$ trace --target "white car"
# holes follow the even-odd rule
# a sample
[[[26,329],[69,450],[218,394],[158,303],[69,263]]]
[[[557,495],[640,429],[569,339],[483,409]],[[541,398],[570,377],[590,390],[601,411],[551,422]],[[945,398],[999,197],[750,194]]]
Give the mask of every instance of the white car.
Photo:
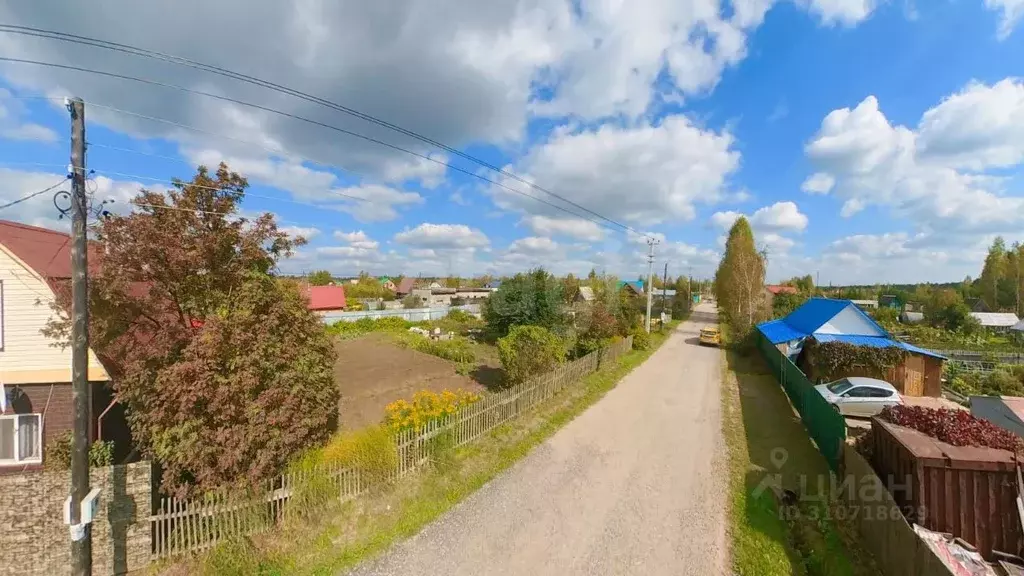
[[[889,406],[902,405],[903,401],[899,393],[892,384],[882,380],[864,377],[846,377],[827,384],[815,386],[816,390],[842,415],[847,416],[869,417],[876,415]]]

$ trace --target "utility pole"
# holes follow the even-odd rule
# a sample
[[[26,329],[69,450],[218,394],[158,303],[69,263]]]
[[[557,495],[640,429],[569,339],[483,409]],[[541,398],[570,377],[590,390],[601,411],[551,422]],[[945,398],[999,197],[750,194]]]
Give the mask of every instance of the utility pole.
[[[88,354],[89,346],[88,315],[87,208],[85,181],[86,144],[85,135],[84,101],[75,97],[68,104],[71,120],[71,150],[72,190],[71,201],[72,223],[71,261],[72,273],[72,372],[73,438],[71,458],[70,524],[72,576],[90,576],[92,571],[91,529],[89,524],[81,521],[81,504],[90,491],[88,454],[90,417],[89,408],[91,403],[88,379]]]
[[[663,284],[663,291],[661,313],[662,318],[664,318],[665,307],[667,300],[667,278],[668,262],[666,262],[664,267]]]
[[[650,333],[651,316],[653,287],[652,285],[654,254],[654,246],[658,244],[658,240],[648,237],[647,242],[649,246],[648,262],[647,289],[647,301],[645,327],[646,332]]]

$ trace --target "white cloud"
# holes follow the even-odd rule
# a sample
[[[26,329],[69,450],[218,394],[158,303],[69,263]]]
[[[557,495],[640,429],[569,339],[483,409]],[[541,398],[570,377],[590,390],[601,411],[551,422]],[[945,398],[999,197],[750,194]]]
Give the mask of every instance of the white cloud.
[[[808,226],[808,217],[800,212],[796,204],[790,201],[783,201],[758,209],[750,219],[751,225],[756,229],[770,231],[781,231],[802,232]]]
[[[321,231],[315,227],[289,226],[285,226],[283,227],[279,227],[279,231],[287,234],[293,237],[302,237],[308,241],[320,235]]]
[[[996,10],[1001,12],[1001,20],[997,36],[1001,40],[1007,38],[1013,31],[1015,27],[1024,16],[1024,0],[985,0],[985,6],[991,10]]]
[[[379,242],[372,240],[365,232],[361,231],[349,232],[336,231],[332,234],[334,238],[356,248],[372,250],[379,248]]]
[[[489,243],[487,236],[479,230],[460,224],[440,224],[424,223],[412,229],[407,229],[394,235],[394,242],[420,248],[462,250],[487,247]]]
[[[55,142],[58,138],[57,134],[51,129],[37,124],[28,123],[0,130],[0,137],[12,140],[24,140],[50,142]]]
[[[989,87],[974,83],[925,113],[917,131],[899,125],[893,126],[881,111],[876,97],[868,96],[857,107],[835,110],[826,116],[819,131],[804,150],[821,174],[833,179],[832,193],[844,202],[841,214],[850,216],[871,206],[888,207],[895,216],[908,218],[924,230],[989,232],[1016,231],[1024,222],[1024,197],[1004,193],[1005,176],[968,171],[994,167],[1005,168],[1022,165],[1024,142],[1020,141],[1024,106],[1018,81],[1008,80]]]
[[[1024,80],[1008,78],[989,86],[973,81],[961,91],[945,99],[937,106],[925,112],[917,129],[919,153],[923,161],[933,161],[953,167],[975,170],[1016,165],[1024,161]]]
[[[594,221],[572,218],[556,218],[540,215],[532,215],[524,218],[523,222],[536,234],[549,236],[554,235],[563,235],[583,240],[595,242],[604,239],[604,229]]]
[[[556,253],[560,248],[559,244],[549,238],[541,237],[524,237],[516,240],[509,245],[508,252],[520,254],[533,257],[546,256],[550,256]]]
[[[830,174],[818,172],[812,175],[805,180],[801,186],[801,190],[810,194],[826,194],[831,191],[835,184],[834,178]]]
[[[668,220],[691,219],[695,216],[695,203],[713,203],[721,200],[726,189],[728,177],[738,168],[740,155],[733,149],[734,139],[730,133],[700,129],[681,115],[665,117],[659,126],[641,125],[630,127],[605,125],[595,130],[579,132],[559,131],[548,141],[533,148],[519,164],[519,173],[530,175],[533,181],[544,183],[545,187],[598,213],[613,215],[619,221],[655,224]],[[496,203],[501,207],[554,217],[565,217],[549,207],[495,187],[492,192]],[[516,189],[516,182],[507,180],[506,185]],[[553,203],[561,203],[553,198],[545,198]]]
[[[852,26],[869,17],[878,4],[885,0],[798,0],[798,4],[805,6],[811,12],[820,17],[823,23],[831,25],[839,24],[845,26]]]
[[[186,148],[181,151],[190,162],[211,166],[224,162],[233,170],[250,179],[290,193],[294,198],[319,204],[348,213],[362,222],[388,221],[398,218],[400,209],[425,203],[425,199],[416,192],[398,190],[389,186],[373,184],[346,187],[339,185],[337,175],[327,170],[308,167],[299,159],[268,158],[244,153],[237,155],[210,148]]]
[[[756,210],[753,215],[746,217],[755,231],[772,232],[784,231],[789,232],[801,232],[805,230],[808,224],[808,217],[799,211],[798,207],[793,201],[782,201]],[[712,214],[711,219],[712,224],[724,230],[728,230],[742,214],[735,211],[722,211]]]

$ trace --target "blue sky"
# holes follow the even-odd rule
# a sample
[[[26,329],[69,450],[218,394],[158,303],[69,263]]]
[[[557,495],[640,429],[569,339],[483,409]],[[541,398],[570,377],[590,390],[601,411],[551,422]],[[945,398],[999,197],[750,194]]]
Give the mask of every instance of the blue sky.
[[[752,219],[758,241],[769,253],[769,280],[817,273],[823,283],[949,281],[979,274],[985,248],[997,234],[1024,241],[1024,30],[1024,0],[786,0],[646,0],[621,4],[553,0],[501,0],[482,7],[466,0],[446,0],[431,10],[411,1],[374,9],[357,2],[325,6],[305,1],[253,13],[238,1],[134,4],[123,0],[57,14],[30,4],[0,7],[0,22],[72,32],[183,56],[297,88],[423,133],[500,166],[614,222],[659,239],[655,265],[708,277],[717,263],[725,231],[740,213]],[[325,268],[337,274],[507,274],[542,264],[558,273],[586,274],[591,268],[631,277],[644,270],[644,238],[517,181],[403,136],[300,100],[199,71],[80,46],[0,32],[0,54],[128,74],[235,98],[372,136],[430,157],[429,161],[272,113],[164,88],[25,64],[0,65],[0,174],[4,179],[0,200],[10,201],[59,181],[68,157],[68,119],[59,99],[74,94],[86,100],[94,194],[122,212],[139,185],[161,189],[171,177],[188,178],[197,163],[226,162],[253,183],[243,211],[275,213],[283,226],[311,241],[281,267],[293,273]],[[4,210],[0,217],[51,227],[64,227],[46,194]],[[194,28],[196,12],[208,22],[232,22],[247,34],[227,35]],[[499,183],[503,188],[444,167],[444,161]],[[538,196],[563,211],[524,196]]]

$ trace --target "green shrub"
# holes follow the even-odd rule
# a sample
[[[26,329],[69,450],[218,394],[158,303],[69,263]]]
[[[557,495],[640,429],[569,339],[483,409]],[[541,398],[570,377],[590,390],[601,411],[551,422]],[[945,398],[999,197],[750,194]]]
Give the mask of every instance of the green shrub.
[[[461,323],[470,323],[478,321],[472,314],[463,310],[456,309],[450,310],[446,318],[452,322]]]
[[[547,329],[537,326],[513,326],[506,337],[499,339],[497,343],[499,356],[507,377],[511,383],[517,384],[554,369],[565,357],[565,350],[561,339]]]
[[[403,333],[397,339],[398,343],[404,347],[462,364],[467,364],[475,361],[475,354],[468,340],[463,337],[456,336],[449,340],[436,340],[414,333]]]
[[[631,333],[633,338],[632,347],[635,350],[648,350],[651,345],[650,335],[646,331],[643,326],[635,326]]]
[[[66,431],[49,442],[45,448],[45,462],[48,467],[64,470],[70,469],[71,461],[72,432]],[[91,467],[101,467],[113,465],[113,441],[98,441],[92,443],[89,449],[89,459]]]
[[[326,330],[329,334],[343,338],[352,338],[375,332],[394,332],[407,330],[416,324],[397,316],[389,316],[378,319],[361,318],[353,322],[340,321],[328,326]]]

